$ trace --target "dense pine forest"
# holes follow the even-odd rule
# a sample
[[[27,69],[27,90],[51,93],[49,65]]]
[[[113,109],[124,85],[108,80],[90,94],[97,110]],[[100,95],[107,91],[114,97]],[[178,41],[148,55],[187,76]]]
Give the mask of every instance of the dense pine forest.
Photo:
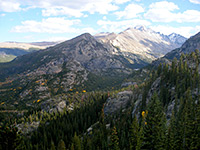
[[[13,119],[1,125],[0,130],[0,149],[5,150],[17,149],[32,150],[62,150],[66,149],[73,150],[200,150],[200,79],[199,72],[200,54],[197,49],[196,51],[185,55],[183,53],[178,61],[175,57],[172,62],[168,64],[160,64],[157,68],[150,71],[149,78],[139,85],[133,85],[117,91],[110,91],[85,93],[77,103],[72,110],[66,109],[61,112],[44,112],[40,110],[28,112],[23,116],[17,116]],[[115,97],[118,92],[125,90],[130,90],[135,94],[142,94],[142,101],[137,106],[136,111],[132,111],[136,106],[137,99],[132,98],[128,107],[124,108],[113,114],[105,114],[104,111],[105,104],[109,97]],[[17,124],[24,124],[24,127],[33,122],[39,122],[38,128],[27,134],[17,130]],[[72,92],[72,102],[74,101]]]

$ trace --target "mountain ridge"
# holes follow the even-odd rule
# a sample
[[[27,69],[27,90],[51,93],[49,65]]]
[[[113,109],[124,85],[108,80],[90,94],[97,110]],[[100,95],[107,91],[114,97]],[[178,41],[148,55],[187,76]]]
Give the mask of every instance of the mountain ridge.
[[[106,43],[109,43],[118,49],[121,54],[128,59],[131,59],[133,63],[139,62],[141,61],[145,62],[145,64],[140,66],[146,66],[144,65],[150,63],[154,60],[165,55],[168,51],[169,52],[174,49],[179,47],[183,44],[171,41],[169,37],[167,35],[161,34],[158,32],[156,32],[151,29],[144,26],[137,26],[133,28],[128,28],[122,32],[118,33],[119,34],[113,33],[108,34],[108,33],[102,34],[95,36],[98,39]]]

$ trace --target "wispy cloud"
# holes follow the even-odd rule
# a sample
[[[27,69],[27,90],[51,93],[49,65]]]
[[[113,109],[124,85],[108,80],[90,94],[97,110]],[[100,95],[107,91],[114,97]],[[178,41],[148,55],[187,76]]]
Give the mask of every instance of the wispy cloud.
[[[132,0],[115,0],[114,2],[117,4],[123,4]]]
[[[84,16],[83,13],[87,12],[91,14],[98,13],[103,14],[107,14],[111,11],[115,11],[119,9],[118,4],[122,4],[131,0],[72,0],[74,1],[66,0],[39,0],[28,1],[26,0],[15,0],[15,3],[11,0],[7,0],[5,1],[0,1],[0,11],[5,12],[12,12],[34,8],[39,8],[43,9],[41,13],[45,16],[57,16],[64,15],[69,16],[80,17]]]
[[[190,2],[196,4],[200,4],[200,0],[189,0]]]
[[[3,13],[4,14],[0,14],[1,17],[3,17],[7,15]]]
[[[126,29],[130,27],[133,27],[138,25],[142,25],[149,26],[151,23],[145,20],[139,19],[129,19],[131,20],[115,21],[104,20],[100,20],[96,23],[100,26],[101,26],[101,28],[110,32],[121,32],[121,31]]]
[[[193,35],[200,31],[200,26],[195,26],[193,27],[189,26],[185,26],[175,27],[167,25],[166,26],[164,25],[159,25],[157,26],[151,26],[152,29],[158,32],[164,33],[164,34],[168,35],[174,32],[184,36],[188,38]]]
[[[75,26],[81,24],[81,20],[77,19],[73,20],[68,20],[64,18],[53,17],[55,18],[50,18],[44,19],[40,22],[32,20],[23,21],[21,26],[16,26],[10,31],[13,32],[27,32],[44,33],[76,33],[89,32],[93,32],[95,31],[91,28],[75,28]]]
[[[44,9],[42,11],[42,15],[45,16],[55,16],[64,15],[78,17],[82,17],[84,14],[79,11],[80,10],[73,9],[66,7],[50,7],[52,8]]]

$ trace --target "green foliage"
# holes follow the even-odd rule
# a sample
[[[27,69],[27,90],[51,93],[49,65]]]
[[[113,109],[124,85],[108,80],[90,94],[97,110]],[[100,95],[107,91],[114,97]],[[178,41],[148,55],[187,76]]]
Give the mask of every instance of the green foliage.
[[[146,120],[146,123],[144,127],[144,137],[142,149],[155,149],[160,150],[165,149],[166,127],[165,129],[165,117],[164,112],[163,112],[161,103],[160,103],[157,95],[155,94],[154,94],[149,105],[148,109],[148,113],[145,122]]]
[[[108,93],[98,93],[94,92],[81,94],[76,94],[72,92],[67,95],[67,104],[74,104],[74,109],[70,111],[65,110],[61,113],[49,113],[38,110],[36,111],[31,110],[22,117],[17,118],[15,115],[7,117],[10,121],[6,122],[11,124],[24,122],[25,123],[30,123],[36,121],[40,121],[40,127],[29,135],[25,135],[22,142],[13,142],[25,146],[20,149],[36,150],[55,149],[55,144],[57,149],[61,149],[64,148],[74,150],[91,150],[130,149],[143,150],[141,149],[170,150],[200,150],[200,125],[199,127],[200,121],[199,70],[199,63],[200,57],[198,51],[189,55],[182,55],[180,60],[174,59],[171,65],[166,64],[160,65],[156,71],[152,71],[147,80],[136,88],[126,88],[121,90],[131,90],[142,97],[135,114],[132,116],[133,107],[135,107],[134,102],[136,105],[137,98],[135,98],[128,108],[121,111],[111,116],[104,114],[104,109],[105,103],[108,97]],[[154,92],[154,88],[158,94],[154,94],[149,100],[149,95]],[[1,137],[4,141],[8,136],[4,135],[4,132],[0,132],[3,133]],[[56,98],[62,98],[66,96],[63,92],[63,96],[59,94]],[[92,87],[92,83],[88,83],[87,87]],[[2,109],[7,108],[3,104]],[[101,83],[106,84],[107,80]],[[96,80],[94,76],[90,78]],[[167,116],[164,115],[167,111]],[[120,90],[113,92],[119,92]]]
[[[58,150],[66,150],[65,144],[63,140],[61,139],[58,144],[57,149]]]
[[[81,141],[79,137],[77,135],[75,131],[75,134],[72,140],[72,147],[75,147],[72,149],[77,150],[81,150]]]
[[[56,150],[55,146],[53,141],[51,141],[51,146],[50,150]]]
[[[139,124],[136,116],[134,116],[133,122],[132,122],[130,130],[130,139],[129,137],[130,141],[130,150],[135,150],[138,144],[138,141],[140,137],[139,136]]]
[[[110,149],[111,150],[120,150],[119,145],[119,139],[117,133],[116,127],[113,127],[111,135]]]

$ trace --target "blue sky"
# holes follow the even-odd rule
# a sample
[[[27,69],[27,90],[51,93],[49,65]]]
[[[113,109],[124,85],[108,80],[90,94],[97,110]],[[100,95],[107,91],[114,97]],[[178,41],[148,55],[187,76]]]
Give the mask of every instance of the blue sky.
[[[186,37],[190,37],[200,31],[200,0],[164,0],[166,1],[158,0],[0,0],[0,42],[10,41],[25,42],[50,41],[67,40],[83,33],[87,32],[94,34],[101,32],[113,32],[118,33],[130,27],[134,27],[138,25],[144,25],[154,30],[168,35],[173,32],[180,34]]]

